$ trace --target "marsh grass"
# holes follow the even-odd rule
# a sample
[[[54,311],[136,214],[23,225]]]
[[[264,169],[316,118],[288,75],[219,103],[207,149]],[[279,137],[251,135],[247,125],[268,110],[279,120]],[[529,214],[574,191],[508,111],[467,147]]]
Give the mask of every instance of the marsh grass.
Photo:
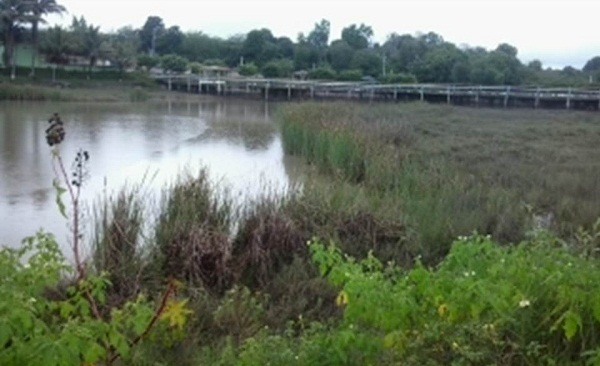
[[[35,86],[33,85],[17,85],[0,82],[0,100],[19,101],[60,101],[65,100],[65,96],[60,91],[53,88]]]
[[[159,273],[166,277],[172,277],[197,286],[201,285],[216,291],[221,291],[227,287],[231,280],[231,275],[227,268],[227,264],[231,256],[231,244],[229,238],[229,230],[232,224],[233,210],[231,202],[226,196],[214,196],[206,170],[202,170],[195,176],[187,175],[182,177],[164,192],[163,203],[155,230],[156,246],[155,253],[156,261],[161,264]]]
[[[143,197],[139,190],[123,188],[115,197],[104,197],[102,204],[96,207],[94,214],[95,226],[93,244],[93,264],[97,273],[104,272],[109,273],[112,285],[111,300],[120,303],[130,299],[137,295],[141,289],[145,264],[146,261],[141,241],[142,237],[143,224],[145,219],[142,202],[140,201]]]
[[[315,166],[321,171],[345,181],[363,186],[367,196],[384,196],[402,209],[407,231],[416,234],[422,255],[432,260],[441,259],[448,249],[452,238],[475,231],[491,234],[502,242],[518,242],[532,226],[532,218],[541,215],[549,218],[547,227],[565,238],[572,237],[578,227],[590,228],[600,214],[600,151],[596,148],[600,134],[600,118],[596,114],[548,111],[472,109],[416,103],[397,105],[362,105],[343,103],[321,104],[308,103],[283,107],[278,113],[286,153],[302,156],[308,164]]]

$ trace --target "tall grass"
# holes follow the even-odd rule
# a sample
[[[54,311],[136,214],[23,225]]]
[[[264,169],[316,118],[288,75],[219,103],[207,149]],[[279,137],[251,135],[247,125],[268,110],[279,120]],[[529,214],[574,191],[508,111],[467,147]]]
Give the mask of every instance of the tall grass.
[[[141,238],[144,220],[143,206],[139,190],[123,188],[115,197],[104,197],[103,201],[99,207],[97,206],[95,212],[95,232],[93,246],[93,263],[97,272],[109,272],[113,291],[113,301],[122,302],[138,294],[141,289],[145,261],[142,249]]]
[[[25,101],[60,101],[65,99],[61,92],[55,89],[30,85],[17,85],[5,83],[0,83],[0,100],[9,100],[14,101],[18,100]]]
[[[461,109],[454,107],[414,104],[369,106],[343,103],[323,104],[308,103],[283,107],[278,113],[286,153],[302,156],[307,163],[332,176],[363,186],[367,195],[384,196],[403,209],[403,222],[417,237],[423,256],[433,260],[440,259],[448,249],[452,238],[475,231],[491,234],[502,242],[516,242],[523,239],[536,216],[549,217],[548,228],[567,238],[573,235],[579,226],[590,228],[600,214],[599,155],[593,141],[600,132],[597,122],[600,118],[581,113],[576,114],[523,111],[500,111]]]

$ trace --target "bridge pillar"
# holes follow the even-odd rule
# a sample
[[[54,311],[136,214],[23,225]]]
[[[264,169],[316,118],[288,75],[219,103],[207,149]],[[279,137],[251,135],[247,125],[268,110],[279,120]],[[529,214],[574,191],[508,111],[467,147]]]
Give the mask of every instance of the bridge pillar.
[[[424,102],[425,98],[424,100],[424,89],[425,88],[421,87],[419,92],[420,96],[420,101],[423,102]]]
[[[534,107],[535,109],[539,108],[540,104],[540,88],[538,87],[536,91],[535,98]]]
[[[396,88],[394,88],[393,93],[393,100],[396,101],[397,101],[398,93],[398,89]]]
[[[172,79],[170,78],[168,78],[168,90],[171,91],[172,89]]]
[[[315,90],[314,85],[311,85],[310,88],[310,98],[313,99],[314,99],[315,94]]]
[[[451,88],[449,87],[447,87],[447,104],[450,104],[451,102]]]
[[[572,90],[570,86],[568,89],[568,92],[566,100],[566,109],[569,110],[571,106],[571,102]]]
[[[287,86],[287,100],[290,101],[291,99],[292,92],[291,87],[291,86],[289,83]]]
[[[200,79],[198,81],[198,94],[201,94],[202,92],[202,83]]]
[[[480,99],[480,95],[481,87],[480,85],[476,92],[475,97],[475,103],[477,107],[479,107]]]
[[[265,101],[268,101],[269,97],[269,83],[268,81],[265,85]]]
[[[505,93],[504,102],[503,104],[505,109],[506,108],[508,107],[509,96],[510,94],[510,86],[507,86]]]
[[[187,92],[190,93],[191,91],[191,79],[189,76],[187,79]]]

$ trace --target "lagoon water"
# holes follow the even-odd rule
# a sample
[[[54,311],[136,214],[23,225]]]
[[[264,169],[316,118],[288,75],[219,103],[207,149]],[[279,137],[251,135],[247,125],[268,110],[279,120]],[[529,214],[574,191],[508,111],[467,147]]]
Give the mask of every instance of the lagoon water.
[[[151,204],[158,204],[161,189],[173,182],[182,171],[193,174],[203,167],[207,168],[211,179],[218,187],[228,189],[233,196],[248,199],[262,194],[267,186],[269,190],[285,190],[290,181],[290,163],[285,159],[278,130],[270,115],[273,106],[262,102],[181,96],[174,95],[171,99],[148,103],[34,103],[6,102],[0,103],[0,245],[17,246],[25,236],[31,235],[41,228],[54,234],[65,250],[69,244],[67,222],[60,214],[55,201],[56,195],[52,185],[55,174],[52,167],[51,149],[46,143],[44,134],[51,113],[58,112],[65,123],[66,138],[59,148],[68,170],[79,148],[89,151],[88,178],[82,189],[85,216],[86,232],[89,240],[92,223],[92,207],[104,196],[114,195],[122,186],[140,186],[145,198]]]

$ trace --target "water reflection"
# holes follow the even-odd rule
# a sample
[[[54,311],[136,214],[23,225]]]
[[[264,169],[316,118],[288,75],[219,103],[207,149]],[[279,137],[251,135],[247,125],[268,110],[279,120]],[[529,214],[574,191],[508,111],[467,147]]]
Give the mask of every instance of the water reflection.
[[[145,182],[150,191],[157,192],[168,182],[173,182],[183,168],[193,172],[206,165],[213,180],[233,191],[234,195],[252,197],[261,194],[268,181],[272,189],[285,189],[289,181],[280,138],[269,114],[269,106],[260,102],[219,99],[173,97],[163,101],[149,104],[21,103],[2,103],[0,110],[0,218],[0,244],[14,245],[41,227],[57,234],[61,242],[66,242],[67,229],[55,206],[55,195],[51,185],[54,175],[51,165],[50,148],[45,144],[44,135],[48,117],[55,112],[59,112],[66,125],[67,136],[59,151],[69,165],[79,148],[89,150],[91,157],[89,167],[90,179],[83,193],[88,206],[103,192],[138,183],[150,175],[154,178]]]

